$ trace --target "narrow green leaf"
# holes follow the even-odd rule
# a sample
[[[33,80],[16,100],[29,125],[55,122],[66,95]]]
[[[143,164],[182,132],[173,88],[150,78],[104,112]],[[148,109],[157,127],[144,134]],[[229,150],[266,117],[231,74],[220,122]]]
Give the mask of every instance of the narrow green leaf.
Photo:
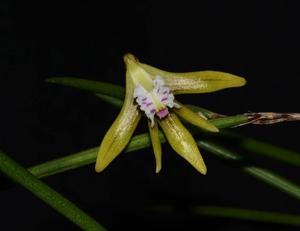
[[[191,209],[193,213],[203,216],[215,217],[228,218],[246,220],[251,221],[271,223],[286,225],[300,226],[300,215],[288,214],[275,212],[271,212],[255,210],[236,208],[225,207],[217,206],[193,206]]]
[[[39,178],[41,178],[57,174],[63,172],[81,167],[90,164],[95,163],[96,158],[99,147],[96,147],[60,158],[48,161],[38,165],[28,168],[31,173]],[[130,142],[126,147],[125,152],[130,152],[146,148],[150,146],[150,140],[148,132],[143,134],[137,135],[132,138]],[[162,133],[160,133],[160,139],[165,143]]]
[[[209,217],[213,217],[214,221],[216,217],[219,218],[225,218],[242,220],[267,223],[274,224],[287,225],[296,226],[300,226],[300,215],[296,214],[281,213],[277,212],[269,211],[254,210],[252,209],[238,208],[219,206],[213,206],[193,205],[191,206],[187,206],[186,209],[191,215],[204,216]],[[162,214],[167,214],[169,215],[178,211],[178,205],[162,204],[156,204],[149,206],[145,207],[145,212],[152,212]],[[185,208],[180,207],[182,211]]]
[[[103,227],[87,214],[81,210],[74,204],[57,192],[41,181],[5,154],[0,151],[0,171],[11,179],[25,188],[35,195],[37,197],[43,201],[74,223],[80,227],[84,230],[91,231],[102,231],[107,230]]]
[[[121,100],[117,98],[109,96],[102,94],[94,94],[103,101],[113,106],[113,107],[120,108],[123,106],[123,100]]]
[[[241,165],[241,170],[247,174],[252,176],[273,187],[283,192],[284,192],[297,199],[300,200],[300,186],[277,174],[267,169],[254,166],[250,165],[251,166],[245,165],[246,166]],[[198,145],[203,149],[215,155],[220,158],[228,160],[234,163],[238,162],[243,163],[243,158],[239,155],[215,143],[208,141],[198,141]]]
[[[238,146],[242,148],[248,152],[277,160],[295,166],[300,167],[300,153],[298,153],[294,151],[271,144],[249,137],[241,135],[240,134],[229,131],[224,131],[220,134],[223,136],[231,138],[236,142]]]
[[[38,165],[28,168],[31,172],[39,177],[43,177],[52,175],[57,173],[66,171],[70,169],[77,168],[89,164],[94,163],[96,158],[97,152],[97,148],[94,148],[75,154],[54,160]],[[295,198],[300,200],[300,186],[271,171],[266,169],[253,166],[242,166],[241,170],[247,174],[252,176],[261,181]],[[213,154],[222,159],[228,160],[234,163],[243,163],[243,158],[239,155],[224,148],[216,144],[206,141],[198,141],[198,145],[203,149]],[[151,146],[150,138],[148,133],[144,133],[133,137],[131,141],[125,150],[125,152],[129,152],[147,148]],[[162,133],[160,133],[160,139],[163,144],[165,140]]]
[[[102,94],[122,99],[124,98],[125,92],[124,88],[120,86],[104,82],[90,80],[71,77],[52,77],[54,78],[50,78],[46,79],[46,82],[68,86],[91,92],[96,93]]]

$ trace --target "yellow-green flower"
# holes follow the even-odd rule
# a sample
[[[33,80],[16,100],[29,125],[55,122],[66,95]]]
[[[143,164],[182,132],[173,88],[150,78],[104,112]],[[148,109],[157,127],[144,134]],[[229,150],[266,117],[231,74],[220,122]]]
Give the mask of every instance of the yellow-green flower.
[[[103,139],[99,149],[95,168],[97,172],[101,172],[119,155],[129,142],[134,131],[143,113],[148,119],[148,124],[150,136],[156,161],[156,172],[159,172],[161,168],[161,158],[162,154],[160,141],[158,124],[162,129],[169,143],[176,152],[185,159],[197,170],[202,174],[206,174],[207,170],[204,162],[194,139],[190,133],[182,124],[177,116],[181,117],[192,124],[210,132],[218,132],[218,129],[204,118],[195,113],[174,99],[174,95],[180,94],[203,93],[212,92],[226,88],[243,86],[246,82],[244,78],[223,72],[211,71],[204,71],[185,73],[172,73],[161,70],[146,64],[141,63],[131,54],[125,54],[124,59],[126,66],[126,89],[125,100],[121,111]]]

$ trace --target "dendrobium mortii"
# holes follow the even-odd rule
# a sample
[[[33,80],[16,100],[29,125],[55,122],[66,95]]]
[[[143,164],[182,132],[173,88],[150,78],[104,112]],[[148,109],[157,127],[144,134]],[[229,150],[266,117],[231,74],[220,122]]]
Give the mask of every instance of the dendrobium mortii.
[[[96,162],[95,168],[97,172],[101,172],[119,155],[129,142],[143,113],[148,119],[148,126],[156,162],[156,172],[158,173],[161,169],[161,160],[162,154],[160,141],[158,123],[162,129],[166,138],[174,150],[185,159],[197,170],[202,174],[206,174],[207,169],[196,143],[189,131],[184,127],[178,118],[177,115],[192,124],[210,132],[218,132],[218,128],[174,99],[174,95],[180,94],[203,93],[211,92],[231,87],[237,87],[245,85],[245,79],[231,74],[215,71],[204,71],[185,73],[176,73],[166,72],[146,64],[141,63],[131,54],[125,54],[124,59],[126,66],[126,90],[124,103],[120,113],[106,134],[100,146]]]

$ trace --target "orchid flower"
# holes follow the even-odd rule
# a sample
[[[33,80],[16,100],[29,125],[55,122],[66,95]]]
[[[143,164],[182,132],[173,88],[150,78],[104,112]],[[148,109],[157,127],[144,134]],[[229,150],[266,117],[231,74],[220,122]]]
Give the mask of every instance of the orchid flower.
[[[246,82],[244,78],[227,73],[215,71],[204,71],[185,73],[174,73],[161,70],[146,64],[141,63],[131,54],[124,55],[124,61],[126,65],[126,86],[125,99],[121,111],[112,125],[104,137],[100,146],[95,167],[96,172],[101,172],[119,155],[129,142],[143,114],[147,117],[150,136],[155,157],[156,163],[156,174],[161,170],[161,164],[162,154],[159,136],[159,125],[168,141],[173,149],[193,166],[197,170],[205,176],[207,169],[196,143],[190,132],[186,129],[180,121],[177,116],[181,117],[188,122],[204,130],[212,132],[218,132],[218,129],[205,118],[194,112],[179,102],[175,100],[174,95],[180,94],[203,93],[211,92],[231,87],[239,87],[245,85]]]

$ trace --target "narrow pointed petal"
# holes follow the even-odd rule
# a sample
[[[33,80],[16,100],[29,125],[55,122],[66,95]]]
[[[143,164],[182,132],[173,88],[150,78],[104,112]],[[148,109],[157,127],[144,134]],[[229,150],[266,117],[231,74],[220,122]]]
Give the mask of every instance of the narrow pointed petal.
[[[242,86],[246,84],[246,80],[243,78],[238,76],[223,72],[215,71],[203,71],[183,73],[175,73],[164,71],[146,64],[139,63],[142,67],[149,73],[153,76],[159,75],[163,78],[167,87],[175,94],[184,94],[201,93],[205,93],[212,92],[227,88],[234,87],[238,87]]]
[[[185,159],[197,170],[201,173],[205,175],[207,171],[205,164],[194,139],[190,133],[182,124],[175,114],[171,113],[165,118],[159,121],[159,125],[160,125],[168,141],[174,150]]]
[[[160,140],[159,136],[159,132],[157,123],[156,122],[152,128],[151,123],[152,122],[148,122],[149,131],[152,145],[154,154],[155,155],[156,167],[156,173],[160,172],[162,165],[162,153]]]
[[[134,85],[130,76],[127,73],[126,78],[126,91],[125,100],[121,111],[116,119],[106,134],[101,143],[97,157],[96,164],[95,168],[96,172],[100,172],[106,168],[121,152],[125,148],[129,141],[141,117],[141,113],[138,109],[138,106],[133,103],[134,101],[133,97]]]
[[[176,100],[176,104],[177,104],[181,107],[177,109],[175,108],[173,109],[175,113],[181,117],[188,122],[204,130],[206,130],[212,132],[219,132],[219,129],[212,124],[207,120],[202,117],[198,114],[194,112],[190,109],[177,101]]]

